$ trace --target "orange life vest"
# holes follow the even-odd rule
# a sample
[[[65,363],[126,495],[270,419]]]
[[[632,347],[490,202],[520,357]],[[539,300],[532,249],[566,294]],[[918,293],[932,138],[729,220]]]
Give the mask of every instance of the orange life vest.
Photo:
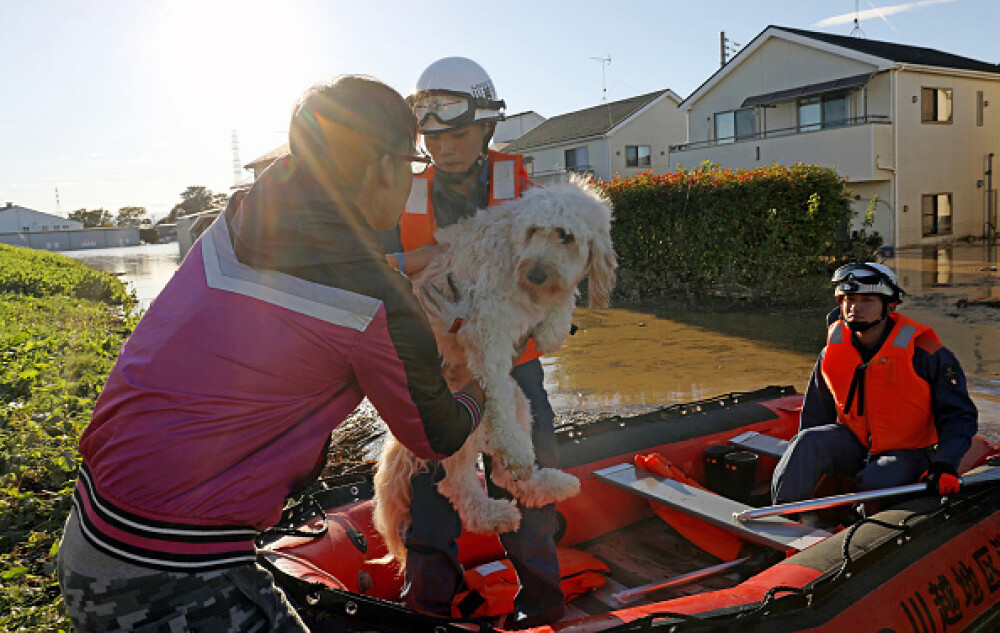
[[[650,502],[651,510],[679,533],[698,547],[724,561],[732,561],[739,557],[745,544],[739,538],[721,528],[664,505]],[[679,468],[668,461],[660,453],[652,453],[645,455],[635,455],[634,464],[643,470],[699,488],[706,489]]]
[[[432,165],[425,172],[414,176],[411,192],[400,220],[400,237],[404,252],[435,243],[434,234],[437,228],[433,198],[434,169]],[[521,196],[526,188],[531,186],[521,155],[502,153],[489,149],[488,154],[490,173],[488,206],[493,206]],[[528,339],[524,352],[516,364],[522,364],[540,357],[533,339]]]
[[[455,595],[452,608],[452,617],[483,617],[503,615],[513,611],[515,597],[519,588],[515,569],[508,558],[482,564],[465,572],[465,580],[468,590]],[[567,601],[605,584],[609,569],[603,562],[588,553],[570,548],[556,547],[561,577],[560,584]]]
[[[941,347],[938,337],[931,328],[899,314],[893,314],[890,333],[874,358],[865,364],[853,342],[851,332],[840,319],[830,326],[821,371],[824,379],[836,403],[838,422],[846,426],[876,455],[889,450],[924,448],[936,444],[938,440],[931,404],[930,385],[917,374],[913,366],[914,349],[918,346],[932,353]],[[852,391],[856,370],[859,374],[858,383]]]

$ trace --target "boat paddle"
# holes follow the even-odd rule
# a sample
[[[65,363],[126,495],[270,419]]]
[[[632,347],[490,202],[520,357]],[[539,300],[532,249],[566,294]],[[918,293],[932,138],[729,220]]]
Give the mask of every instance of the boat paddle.
[[[612,598],[620,604],[625,605],[641,596],[656,590],[680,586],[704,578],[722,573],[748,561],[751,557],[745,556],[732,561],[722,563],[676,576],[666,580],[648,584],[618,592],[613,594]]]
[[[733,513],[734,520],[743,523],[760,518],[819,510],[847,504],[900,495],[928,492],[927,483],[916,483],[901,486],[826,497],[759,508],[755,508]],[[971,473],[959,478],[961,487],[1000,480],[1000,467],[994,466]]]

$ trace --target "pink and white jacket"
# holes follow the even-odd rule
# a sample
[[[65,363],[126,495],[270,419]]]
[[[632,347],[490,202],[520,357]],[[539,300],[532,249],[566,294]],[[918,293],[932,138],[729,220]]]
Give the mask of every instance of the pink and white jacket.
[[[313,478],[325,459],[324,446],[331,431],[367,397],[396,437],[422,459],[440,459],[457,451],[478,422],[479,408],[467,394],[451,394],[441,376],[439,356],[431,330],[404,278],[387,266],[374,236],[356,209],[335,205],[308,175],[287,159],[263,176],[237,210],[235,204],[203,234],[125,344],[79,444],[84,461],[74,501],[88,542],[104,552],[135,563],[161,569],[199,571],[253,561],[253,536],[278,521],[285,498]]]

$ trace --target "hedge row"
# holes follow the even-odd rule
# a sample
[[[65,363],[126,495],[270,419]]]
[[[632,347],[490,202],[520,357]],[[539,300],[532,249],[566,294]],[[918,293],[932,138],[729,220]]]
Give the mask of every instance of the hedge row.
[[[657,175],[647,173],[602,184],[614,205],[615,215],[612,233],[619,260],[619,294],[629,298],[656,296],[695,298],[714,296],[733,301],[744,300],[760,304],[797,304],[829,301],[829,275],[836,266],[848,260],[873,261],[882,242],[879,237],[863,230],[850,239],[847,228],[852,213],[847,182],[833,170],[813,165],[796,164],[790,167],[775,165],[749,170],[725,170],[709,164],[696,170]],[[870,227],[872,218],[869,213],[864,226]]]
[[[125,339],[135,325],[134,298],[118,278],[92,269],[76,260],[42,251],[0,246],[0,631],[56,631],[69,629],[54,572],[57,543],[70,506],[79,458],[76,443],[88,422],[94,403]]]

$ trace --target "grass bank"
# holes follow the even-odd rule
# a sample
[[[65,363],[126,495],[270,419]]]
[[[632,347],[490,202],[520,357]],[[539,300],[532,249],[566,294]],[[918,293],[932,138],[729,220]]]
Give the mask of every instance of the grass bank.
[[[65,617],[54,570],[58,539],[70,506],[79,458],[76,444],[89,420],[93,406],[122,345],[135,323],[129,315],[136,301],[116,277],[94,270],[73,259],[49,253],[0,245],[0,474],[0,631],[69,631],[71,626]]]

